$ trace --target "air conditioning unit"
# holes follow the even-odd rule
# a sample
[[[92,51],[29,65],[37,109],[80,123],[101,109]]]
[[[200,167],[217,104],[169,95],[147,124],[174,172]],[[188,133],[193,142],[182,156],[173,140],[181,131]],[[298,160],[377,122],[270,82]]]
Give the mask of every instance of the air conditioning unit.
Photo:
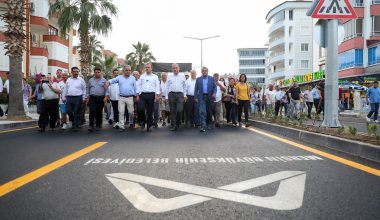
[[[34,2],[31,2],[30,5],[30,12],[35,12],[35,6]]]

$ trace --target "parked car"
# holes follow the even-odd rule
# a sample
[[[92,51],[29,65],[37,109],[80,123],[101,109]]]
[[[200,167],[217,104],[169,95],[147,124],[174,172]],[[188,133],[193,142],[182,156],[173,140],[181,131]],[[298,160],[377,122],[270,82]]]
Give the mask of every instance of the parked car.
[[[343,83],[339,83],[339,85],[342,89],[343,87],[343,90],[349,90],[349,88],[353,89],[354,90],[364,91],[367,90],[367,87],[357,84],[353,83],[345,82]]]

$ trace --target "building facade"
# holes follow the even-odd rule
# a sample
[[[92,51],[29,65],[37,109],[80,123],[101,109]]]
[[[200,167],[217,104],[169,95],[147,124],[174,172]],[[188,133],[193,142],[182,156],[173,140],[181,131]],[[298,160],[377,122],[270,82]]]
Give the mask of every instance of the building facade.
[[[357,19],[350,19],[340,20],[343,24],[345,32],[344,41],[339,46],[339,78],[348,80],[351,78],[361,79],[365,82],[364,77],[369,78],[374,78],[379,79],[380,71],[380,0],[350,0],[358,17]]]
[[[50,5],[50,0],[27,0],[26,16],[27,20],[24,28],[27,36],[26,43],[26,50],[23,59],[23,71],[26,77],[41,73],[45,74],[50,73],[54,75],[59,68],[66,72],[73,66],[74,59],[73,58],[75,52],[73,49],[73,37],[77,33],[72,29],[63,39],[59,35],[59,29],[57,23],[60,14],[56,14],[49,18],[48,13]],[[5,43],[5,35],[4,37],[5,26],[4,21],[0,20],[0,74],[3,75],[9,70],[9,60],[5,53],[4,47]],[[0,7],[6,7],[5,0],[0,0]]]
[[[268,35],[268,66],[267,83],[277,83],[282,80],[289,79],[315,71],[313,56],[315,44],[313,40],[313,36],[314,22],[312,18],[306,15],[307,10],[311,7],[311,1],[285,1],[268,12],[266,19],[267,23],[270,24]]]
[[[265,84],[266,64],[267,48],[240,48],[236,51],[238,52],[239,60],[239,73],[243,75],[243,73],[247,75],[247,81],[252,83],[261,84]]]

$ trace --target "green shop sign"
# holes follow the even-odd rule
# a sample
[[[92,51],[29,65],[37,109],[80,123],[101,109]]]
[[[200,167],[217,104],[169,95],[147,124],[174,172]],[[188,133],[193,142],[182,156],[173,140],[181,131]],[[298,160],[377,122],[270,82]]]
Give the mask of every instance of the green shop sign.
[[[309,74],[295,76],[291,79],[279,80],[278,84],[282,86],[286,86],[290,85],[295,82],[300,83],[307,83],[320,80],[325,78],[325,74],[324,70],[323,70],[312,73],[307,73]]]

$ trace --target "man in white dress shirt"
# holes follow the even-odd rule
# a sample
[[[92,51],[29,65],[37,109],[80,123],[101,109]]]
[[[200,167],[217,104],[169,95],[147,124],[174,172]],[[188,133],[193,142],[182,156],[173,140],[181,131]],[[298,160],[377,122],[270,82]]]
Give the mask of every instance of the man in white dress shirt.
[[[160,99],[159,108],[161,112],[162,122],[163,120],[162,126],[165,127],[166,125],[166,119],[170,117],[170,108],[168,102],[166,102],[167,86],[167,73],[162,73],[161,76],[161,82],[160,87],[161,91],[161,95]],[[168,120],[168,123],[170,123],[170,120]]]
[[[195,70],[190,71],[190,77],[186,82],[186,86],[187,104],[186,125],[188,126],[191,124],[192,127],[199,126],[199,106],[197,102],[195,102],[194,92],[195,88],[196,79],[197,75]]]
[[[66,104],[66,110],[69,117],[72,122],[72,127],[73,131],[77,131],[79,127],[80,119],[80,111],[82,103],[86,103],[86,84],[83,78],[79,77],[79,68],[77,67],[72,67],[71,69],[72,75],[73,76],[68,79],[67,80],[65,89],[63,92],[62,100],[67,103]]]
[[[141,103],[143,111],[147,114],[142,114],[141,121],[142,119],[141,126],[141,130],[145,129],[145,125],[147,125],[147,132],[150,132],[153,122],[153,118],[154,104],[155,100],[159,102],[160,90],[160,83],[157,75],[152,73],[152,65],[153,64],[149,63],[145,65],[145,73],[141,75],[140,79],[137,83],[137,93],[136,100]]]
[[[3,82],[0,76],[0,97],[2,95],[3,89]],[[0,106],[0,117],[3,117],[4,113],[2,108]]]
[[[180,75],[179,73],[180,69],[178,64],[174,63],[172,66],[173,75],[168,76],[167,87],[167,93],[166,98],[169,102],[170,109],[171,115],[171,131],[174,131],[178,129],[180,125],[183,109],[184,103],[187,99],[186,94],[186,79],[184,75]]]

